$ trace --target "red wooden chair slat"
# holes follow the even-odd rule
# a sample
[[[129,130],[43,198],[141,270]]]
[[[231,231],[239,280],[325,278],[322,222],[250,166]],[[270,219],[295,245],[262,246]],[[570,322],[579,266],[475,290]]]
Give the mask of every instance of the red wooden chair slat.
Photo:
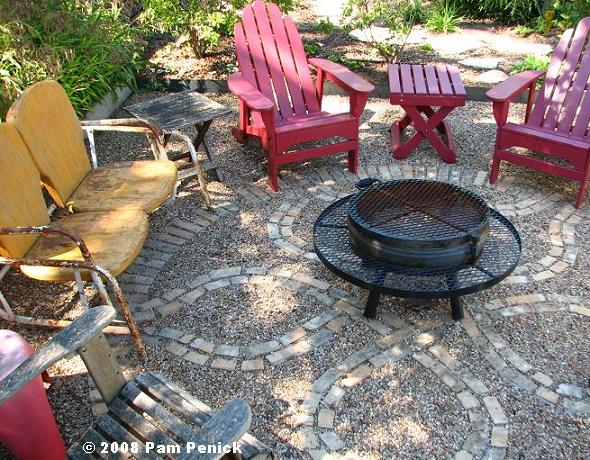
[[[553,93],[554,88],[559,72],[573,33],[573,30],[567,30],[555,49],[546,73],[544,81],[530,118],[529,120],[529,124],[541,126],[543,122],[548,103]]]
[[[304,98],[309,114],[310,113],[321,111],[314,87],[301,38],[292,19],[287,16],[284,20],[285,27],[291,48]]]
[[[465,88],[461,80],[459,71],[456,66],[447,66],[451,80],[454,89],[454,93],[459,96],[465,96],[466,92]]]
[[[574,120],[578,111],[583,96],[587,86],[590,75],[590,52],[585,52],[582,58],[569,92],[561,118],[557,126],[557,131],[568,133],[572,130]]]
[[[428,90],[429,94],[440,94],[439,85],[435,69],[435,67],[431,65],[425,65],[424,69],[426,76],[428,86]]]
[[[402,93],[411,95],[414,94],[414,82],[413,82],[411,66],[407,64],[401,64],[400,67],[402,87]]]
[[[291,47],[287,35],[281,12],[276,5],[270,3],[266,5],[270,21],[275,38],[279,56],[293,106],[293,110],[296,116],[302,116],[306,114],[307,110],[294,59],[291,51]]]
[[[280,62],[274,37],[265,3],[259,2],[252,4],[252,11],[253,11],[261,43],[265,58],[265,62],[269,70],[271,83],[276,97],[280,114],[283,119],[293,116],[293,110],[287,89],[282,67]]]
[[[571,134],[578,137],[587,137],[588,135],[587,131],[590,120],[590,88],[587,86],[583,97],[581,103],[581,109],[578,114],[574,127]]]
[[[262,48],[261,39],[258,33],[257,25],[255,20],[254,13],[251,8],[245,9],[241,20],[249,48],[256,77],[257,85],[261,92],[266,96],[272,100],[276,100],[271,83],[270,78],[269,71],[264,52]]]
[[[423,69],[423,65],[412,65],[412,72],[414,80],[414,85],[416,94],[427,94],[426,85]]]
[[[545,120],[542,126],[546,128],[552,129],[556,128],[559,115],[565,100],[569,92],[573,77],[578,65],[580,57],[585,45],[588,33],[587,27],[577,27],[568,50],[564,58],[562,71],[555,83],[555,89],[549,105]]]
[[[529,94],[528,114],[533,100],[535,84],[541,74],[526,72],[513,76],[487,93],[494,105],[494,116],[498,125],[498,129],[490,182],[495,182],[498,176],[500,161],[506,161],[581,182],[575,204],[579,208],[584,200],[586,186],[590,178],[590,136],[588,136],[588,127],[590,120],[590,97],[588,81],[590,77],[590,16],[581,20],[575,29],[566,31],[556,47],[550,61],[544,82],[538,94],[530,118],[520,125],[507,122],[509,103],[528,88]],[[519,147],[568,161],[566,165],[533,155],[523,155],[511,149]]]
[[[278,165],[344,152],[348,152],[348,164],[350,171],[356,172],[358,157],[358,141],[359,119],[373,86],[340,65],[321,59],[307,60],[301,38],[292,19],[282,14],[276,5],[257,0],[244,8],[241,20],[235,27],[235,42],[240,72],[229,76],[228,83],[230,90],[240,98],[240,125],[232,131],[237,141],[245,142],[250,138],[258,138],[268,153],[268,168],[271,187],[278,191]],[[327,77],[350,94],[350,112],[341,114],[323,113],[320,108],[323,83]],[[289,151],[294,145],[331,137],[345,138],[344,141],[303,150]],[[309,68],[310,64],[317,68],[317,92]]]
[[[234,28],[234,38],[236,46],[236,52],[238,60],[238,63],[242,72],[243,77],[255,87],[257,87],[257,81],[251,58],[251,56],[246,39],[242,23],[238,22]],[[262,125],[262,118],[259,112],[253,112],[249,114],[245,114],[245,116],[251,116],[255,124]]]
[[[436,70],[441,90],[441,93],[446,94],[453,94],[453,90],[447,70],[447,67],[443,65],[437,65]]]

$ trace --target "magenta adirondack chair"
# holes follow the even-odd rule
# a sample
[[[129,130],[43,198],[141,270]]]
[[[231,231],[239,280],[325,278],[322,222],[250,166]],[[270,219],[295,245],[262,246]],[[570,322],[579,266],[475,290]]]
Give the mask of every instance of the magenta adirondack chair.
[[[278,165],[306,160],[342,152],[348,152],[348,169],[357,173],[359,118],[364,109],[369,93],[375,90],[373,86],[344,67],[324,59],[307,59],[301,38],[292,19],[283,15],[276,5],[258,0],[244,8],[241,21],[235,25],[235,42],[240,72],[230,76],[228,82],[229,90],[240,99],[240,112],[239,127],[232,130],[237,141],[244,143],[251,137],[260,139],[263,147],[268,153],[268,172],[272,189],[278,190]],[[325,77],[350,94],[350,109],[348,113],[332,114],[321,110],[322,95]],[[331,138],[339,136],[346,140],[303,150],[287,151],[296,144]],[[315,89],[308,63],[318,71]]]
[[[583,201],[590,172],[590,136],[588,130],[590,118],[590,94],[589,90],[590,64],[590,48],[588,44],[590,27],[590,16],[580,21],[575,29],[566,31],[554,51],[541,88],[533,107],[536,82],[545,73],[536,71],[526,71],[513,76],[486,93],[488,98],[493,101],[493,110],[498,129],[490,180],[493,184],[497,179],[501,160],[507,161],[580,182],[580,186],[575,206],[579,208]],[[509,104],[529,89],[528,101],[524,124],[507,123]],[[520,154],[508,151],[512,147],[520,147],[568,161],[567,165],[560,165],[537,156]]]

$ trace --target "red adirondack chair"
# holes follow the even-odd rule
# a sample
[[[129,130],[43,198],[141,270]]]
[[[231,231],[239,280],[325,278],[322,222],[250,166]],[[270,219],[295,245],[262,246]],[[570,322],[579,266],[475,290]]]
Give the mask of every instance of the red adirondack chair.
[[[237,141],[244,143],[251,137],[260,139],[263,147],[268,153],[268,169],[271,187],[278,191],[278,169],[280,165],[348,151],[348,169],[356,174],[358,154],[358,141],[359,119],[373,86],[344,67],[324,59],[307,59],[301,38],[292,19],[283,15],[276,5],[258,0],[244,8],[241,20],[235,27],[235,42],[240,72],[230,76],[228,82],[229,90],[240,99],[240,114],[239,127],[232,131]],[[348,113],[333,114],[322,111],[321,107],[324,78],[327,78],[350,94],[350,109]],[[344,137],[344,141],[292,152],[287,150],[297,144],[336,137]],[[316,68],[317,76],[315,89],[308,64]]]
[[[502,160],[581,182],[575,206],[579,208],[584,198],[585,190],[590,174],[590,136],[588,130],[590,118],[590,94],[589,90],[590,64],[590,47],[588,43],[590,27],[590,16],[579,22],[576,28],[566,31],[554,51],[541,88],[533,107],[536,82],[545,73],[536,71],[526,71],[513,76],[486,93],[488,98],[493,101],[493,113],[498,126],[495,149],[490,179],[491,184],[497,180],[500,162]],[[529,89],[528,101],[524,124],[507,123],[509,104]],[[534,155],[520,154],[506,150],[512,147],[521,147],[567,161],[566,165],[558,164]]]

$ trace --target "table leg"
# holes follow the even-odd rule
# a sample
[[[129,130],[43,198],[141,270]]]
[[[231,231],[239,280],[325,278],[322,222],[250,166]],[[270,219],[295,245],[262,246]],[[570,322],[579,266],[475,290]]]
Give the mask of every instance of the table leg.
[[[216,175],[218,181],[223,182],[223,177],[221,173],[217,167],[213,162],[211,153],[208,145],[206,139],[206,134],[213,120],[209,120],[205,122],[200,124],[196,124],[195,127],[197,131],[197,135],[194,141],[194,146],[197,151],[201,144],[202,144],[208,160],[208,164],[203,165],[206,171],[213,171]]]
[[[464,318],[464,314],[462,304],[462,300],[458,297],[452,297],[454,298],[450,298],[451,307],[452,311],[452,316],[453,320],[458,321],[462,320]]]
[[[407,115],[402,121],[405,121],[407,116],[411,120],[417,132],[403,144],[401,144],[401,133],[404,128],[400,122],[392,126],[392,135],[393,157],[396,159],[402,159],[408,156],[419,144],[423,139],[427,138],[443,160],[447,163],[456,163],[456,158],[451,131],[444,122],[444,118],[452,111],[454,107],[441,107],[436,111],[430,107],[426,106],[417,106],[401,105]],[[443,142],[434,132],[435,129],[447,135],[448,145]],[[423,119],[422,112],[426,115],[427,119]]]
[[[364,316],[368,318],[376,318],[377,310],[380,299],[380,294],[379,289],[373,288],[369,290],[369,294],[368,298],[364,312]]]

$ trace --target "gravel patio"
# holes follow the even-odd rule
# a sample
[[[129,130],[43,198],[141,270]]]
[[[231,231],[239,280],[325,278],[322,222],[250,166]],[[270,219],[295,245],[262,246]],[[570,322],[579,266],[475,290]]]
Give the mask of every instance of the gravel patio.
[[[159,370],[216,409],[235,396],[245,398],[253,409],[251,432],[284,459],[477,458],[590,458],[590,256],[590,198],[579,211],[572,206],[577,184],[503,163],[499,182],[491,187],[487,180],[496,129],[489,103],[471,102],[449,115],[457,146],[457,165],[446,166],[425,142],[403,162],[391,160],[389,126],[401,112],[382,99],[370,99],[362,119],[359,178],[345,171],[345,154],[281,168],[282,188],[277,194],[267,187],[264,150],[235,143],[229,131],[237,122],[237,101],[229,95],[209,95],[232,109],[232,115],[214,122],[208,137],[226,181],[208,184],[215,208],[206,212],[196,182],[183,182],[178,198],[150,216],[150,234],[140,257],[119,280],[131,303],[150,354],[140,361],[127,336],[110,336],[128,376],[147,370]],[[427,178],[453,182],[476,191],[515,224],[523,240],[523,253],[516,271],[498,286],[465,298],[465,320],[452,322],[448,301],[415,301],[384,297],[376,321],[361,316],[367,294],[333,275],[317,260],[312,248],[312,225],[318,215],[332,201],[354,191],[354,182],[365,176],[384,178]],[[75,440],[104,408],[78,357],[55,365],[48,394],[67,444]],[[0,284],[0,288],[18,311],[67,319],[79,313],[71,285],[38,283],[12,273]],[[97,136],[99,163],[150,157],[149,145],[139,136],[107,133]],[[13,327],[38,346],[54,331]],[[347,108],[347,99],[332,95],[323,102],[332,109]],[[140,93],[125,104],[162,95],[158,93]],[[516,104],[510,118],[521,120],[523,107]],[[121,109],[113,118],[129,116]]]

